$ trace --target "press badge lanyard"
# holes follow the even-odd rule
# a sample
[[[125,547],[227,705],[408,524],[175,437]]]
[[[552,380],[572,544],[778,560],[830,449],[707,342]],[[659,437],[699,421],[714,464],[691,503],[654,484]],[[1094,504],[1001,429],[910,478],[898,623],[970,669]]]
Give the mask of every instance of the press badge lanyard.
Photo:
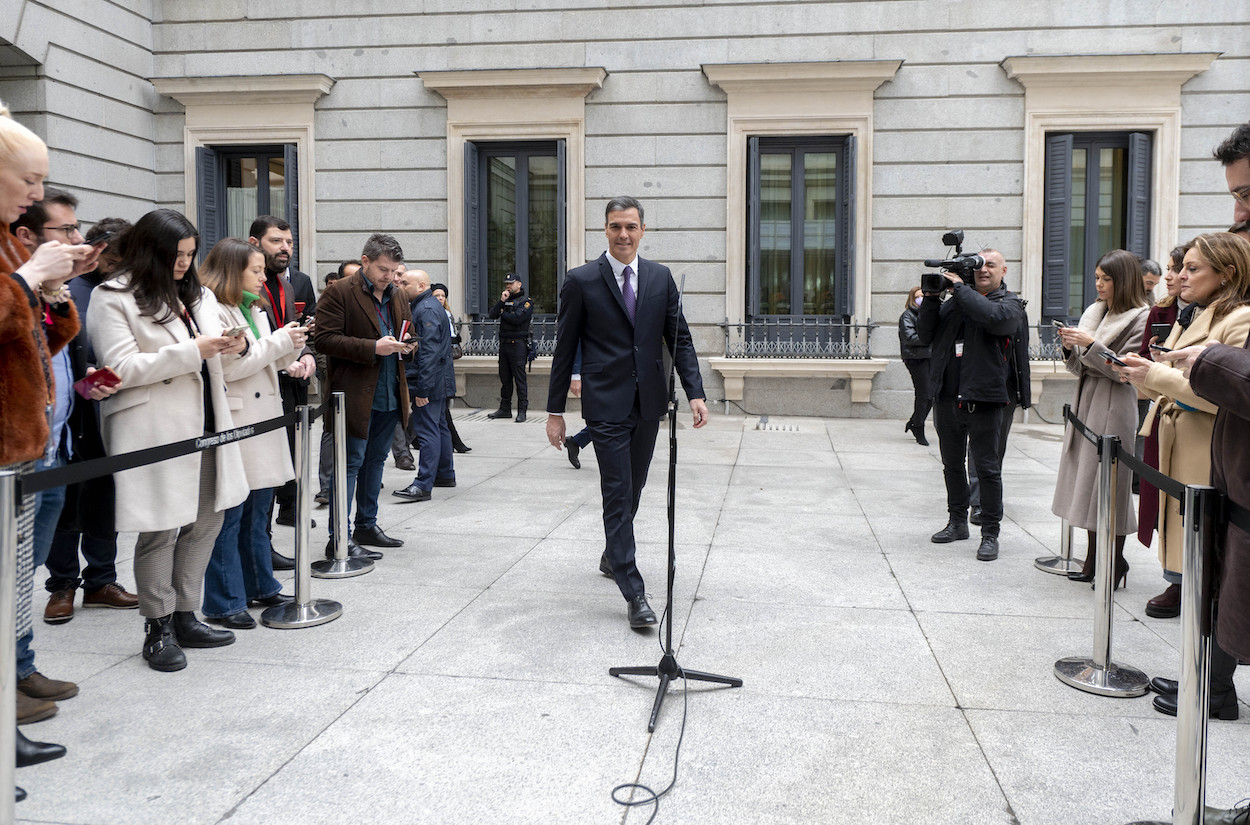
[[[276,278],[279,288],[279,302],[275,303],[267,282],[264,285],[270,303],[273,308],[278,327],[285,327],[285,290],[283,284],[283,277],[279,274]]]

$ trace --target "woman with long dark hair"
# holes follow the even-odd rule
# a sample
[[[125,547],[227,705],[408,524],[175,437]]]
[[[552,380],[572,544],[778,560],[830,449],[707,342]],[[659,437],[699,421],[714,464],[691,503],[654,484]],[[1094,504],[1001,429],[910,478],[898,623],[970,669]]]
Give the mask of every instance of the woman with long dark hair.
[[[216,297],[199,283],[194,260],[199,233],[183,215],[163,208],[144,215],[124,236],[117,275],[96,289],[87,315],[97,355],[118,373],[125,388],[101,404],[102,432],[109,454],[125,453],[212,434],[233,427],[220,356],[244,351],[247,338],[223,336]],[[226,510],[243,502],[249,493],[238,444],[232,442],[116,474],[116,530],[139,533],[134,562],[140,612],[146,619],[143,657],[155,670],[174,671],[187,666],[182,648],[222,646],[234,642],[233,633],[212,629],[198,621],[194,611],[200,608],[205,569]]]
[[[1119,377],[1101,352],[1123,353],[1137,350],[1149,310],[1138,257],[1125,250],[1114,250],[1101,257],[1094,272],[1098,299],[1085,310],[1078,324],[1058,330],[1067,369],[1078,378],[1073,407],[1078,417],[1094,432],[1118,435],[1123,443],[1132,445],[1137,426],[1136,392],[1119,381]],[[1073,428],[1066,429],[1051,511],[1077,529],[1087,530],[1089,545],[1082,571],[1067,574],[1071,580],[1086,582],[1093,581],[1096,555],[1098,456],[1094,447]],[[1126,536],[1136,528],[1131,506],[1131,472],[1122,464],[1119,469],[1116,504],[1114,586],[1126,578],[1128,564],[1123,555]]]
[[[929,389],[929,375],[930,347],[920,343],[917,333],[917,322],[920,304],[923,299],[920,286],[915,286],[909,291],[904,310],[898,321],[901,358],[911,377],[914,393],[913,412],[904,429],[912,432],[918,444],[927,446],[928,442],[925,436],[924,424],[932,405]]]
[[[284,415],[278,377],[278,365],[285,366],[304,345],[306,330],[294,321],[273,332],[270,327],[263,294],[266,275],[264,253],[246,242],[232,237],[218,241],[205,259],[199,272],[203,283],[218,299],[218,316],[223,328],[248,327],[243,333],[249,345],[244,353],[220,356],[235,427],[253,424]],[[233,629],[253,629],[257,625],[246,609],[248,605],[273,606],[290,600],[281,594],[281,585],[273,575],[271,545],[267,530],[275,489],[295,477],[284,430],[278,429],[245,440],[241,448],[248,485],[252,489],[244,503],[227,510],[206,571],[203,614],[211,622]]]

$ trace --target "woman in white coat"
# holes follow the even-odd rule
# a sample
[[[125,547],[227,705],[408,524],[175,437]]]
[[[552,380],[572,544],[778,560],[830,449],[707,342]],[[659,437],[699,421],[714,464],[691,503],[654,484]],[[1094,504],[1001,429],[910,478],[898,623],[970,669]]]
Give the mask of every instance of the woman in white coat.
[[[248,344],[246,352],[221,356],[229,404],[235,427],[255,424],[283,415],[277,368],[290,362],[303,346],[307,330],[295,322],[271,332],[262,294],[265,281],[265,256],[260,250],[237,238],[224,238],[213,247],[199,269],[200,280],[218,298],[218,317],[223,329],[247,326],[244,335]],[[288,601],[273,573],[268,524],[274,489],[295,477],[284,429],[276,429],[240,442],[247,481],[251,491],[245,502],[227,511],[206,571],[203,614],[210,621],[232,629],[252,629],[257,624],[247,611],[247,605],[272,606]]]
[[[101,404],[103,438],[110,455],[140,450],[230,430],[233,425],[219,356],[244,351],[246,338],[223,336],[215,296],[199,284],[194,261],[198,233],[184,215],[163,208],[141,217],[123,238],[118,275],[95,290],[87,317],[97,355],[120,375],[124,389]],[[238,444],[232,442],[116,474],[116,530],[139,533],[134,562],[140,612],[146,619],[143,657],[155,671],[178,671],[187,665],[182,648],[222,646],[234,642],[234,634],[202,625],[193,612],[200,607],[204,571],[226,510],[243,502],[249,493]]]

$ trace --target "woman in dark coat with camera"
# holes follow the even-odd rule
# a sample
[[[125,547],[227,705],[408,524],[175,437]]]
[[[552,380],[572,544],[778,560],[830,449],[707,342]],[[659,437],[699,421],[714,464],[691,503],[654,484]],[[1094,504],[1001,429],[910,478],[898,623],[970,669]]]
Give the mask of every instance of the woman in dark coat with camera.
[[[910,374],[914,391],[914,405],[912,415],[905,426],[905,431],[912,432],[918,444],[927,446],[928,442],[925,436],[924,424],[932,405],[929,389],[929,371],[930,347],[920,343],[917,333],[917,322],[920,304],[923,299],[920,286],[915,286],[909,292],[904,311],[898,322],[901,357]]]

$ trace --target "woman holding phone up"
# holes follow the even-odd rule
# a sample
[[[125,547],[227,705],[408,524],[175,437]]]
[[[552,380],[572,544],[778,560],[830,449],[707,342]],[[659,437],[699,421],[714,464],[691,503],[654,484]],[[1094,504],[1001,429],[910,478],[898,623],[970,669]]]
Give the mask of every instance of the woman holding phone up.
[[[243,353],[221,355],[226,392],[235,426],[254,424],[284,415],[277,372],[305,345],[306,329],[296,320],[272,332],[264,300],[265,256],[260,250],[237,238],[225,238],[214,246],[199,269],[202,282],[218,299],[218,318],[225,331],[241,328],[247,347]],[[295,477],[283,428],[249,438],[240,445],[250,493],[244,503],[227,510],[205,574],[204,616],[210,621],[232,629],[252,629],[257,625],[246,609],[249,605],[272,606],[288,601],[273,573],[271,546],[267,528],[275,488]]]
[[[1077,326],[1059,328],[1066,368],[1079,378],[1073,405],[1076,415],[1094,432],[1119,435],[1122,443],[1132,445],[1137,425],[1136,395],[1132,389],[1120,383],[1103,352],[1117,354],[1133,350],[1141,340],[1149,308],[1138,257],[1125,250],[1111,250],[1098,261],[1094,274],[1098,299],[1085,310]],[[1066,429],[1052,511],[1075,528],[1088,531],[1088,552],[1081,571],[1068,573],[1068,579],[1088,583],[1094,579],[1096,551],[1098,452],[1074,427]],[[1126,578],[1129,565],[1122,554],[1126,537],[1136,527],[1131,505],[1131,475],[1126,466],[1120,466],[1117,484],[1113,588]]]
[[[246,338],[223,336],[216,296],[199,283],[194,261],[198,235],[193,225],[177,211],[162,209],[143,215],[123,238],[117,275],[95,290],[87,315],[97,355],[120,375],[124,389],[101,404],[102,434],[110,455],[145,449],[232,429],[233,421],[223,376],[221,356],[243,352]],[[229,443],[124,471],[116,475],[116,530],[139,533],[134,561],[140,612],[146,621],[143,657],[155,671],[177,671],[187,666],[183,648],[214,647],[233,643],[235,634],[203,625],[193,613],[200,607],[204,574],[226,510],[244,502],[249,492],[238,443]]]

